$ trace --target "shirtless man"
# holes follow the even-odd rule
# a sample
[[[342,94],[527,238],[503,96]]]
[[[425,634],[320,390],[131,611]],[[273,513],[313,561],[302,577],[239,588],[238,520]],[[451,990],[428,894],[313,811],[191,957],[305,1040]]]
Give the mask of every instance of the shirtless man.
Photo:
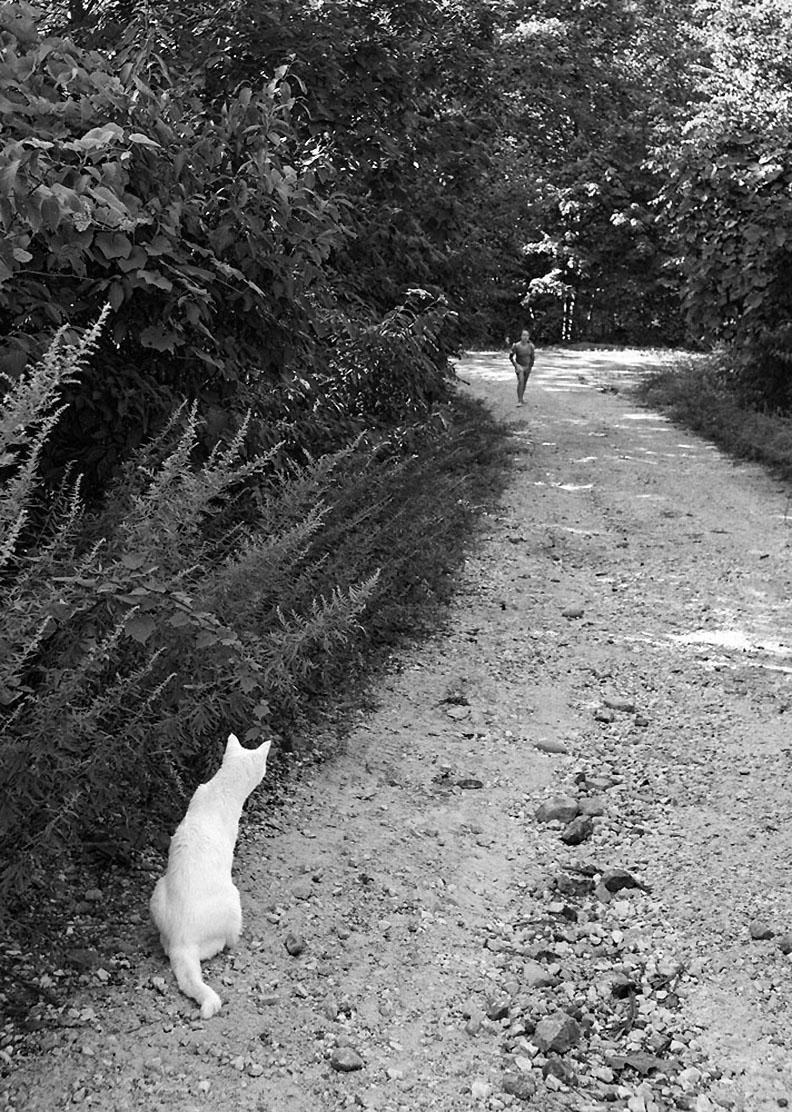
[[[517,388],[518,406],[522,406],[525,388],[535,360],[535,349],[527,329],[522,329],[520,340],[512,345],[509,357],[517,376]]]

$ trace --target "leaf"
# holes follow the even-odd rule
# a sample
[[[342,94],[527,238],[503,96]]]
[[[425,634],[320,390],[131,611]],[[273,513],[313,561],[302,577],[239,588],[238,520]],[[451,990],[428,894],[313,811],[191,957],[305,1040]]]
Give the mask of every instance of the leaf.
[[[112,310],[117,311],[123,303],[125,297],[125,293],[123,284],[119,282],[113,282],[110,288],[109,296],[109,300]]]
[[[43,221],[48,230],[53,231],[57,230],[63,215],[61,205],[53,194],[44,198],[41,205],[41,212]]]
[[[74,142],[74,146],[78,149],[90,150],[104,147],[116,141],[123,140],[123,129],[114,123],[110,123],[103,126],[92,128],[79,139]]]
[[[161,144],[147,136],[140,133],[134,132],[128,136],[129,141],[144,146],[157,148],[161,149]]]
[[[121,258],[126,258],[132,253],[132,244],[127,236],[117,232],[113,233],[101,232],[94,237],[94,244],[106,259],[111,260]]]
[[[137,272],[137,277],[148,285],[154,286],[167,292],[173,289],[172,282],[160,273],[153,271],[142,269]]]
[[[148,347],[160,351],[173,351],[178,337],[176,332],[164,329],[161,325],[153,325],[144,329],[140,334],[140,344],[144,347]]]
[[[0,193],[7,195],[13,192],[19,168],[21,165],[21,159],[14,159],[0,171]]]
[[[157,624],[153,618],[147,615],[139,613],[135,613],[125,622],[125,628],[128,634],[135,640],[142,644],[146,642],[156,628]]]

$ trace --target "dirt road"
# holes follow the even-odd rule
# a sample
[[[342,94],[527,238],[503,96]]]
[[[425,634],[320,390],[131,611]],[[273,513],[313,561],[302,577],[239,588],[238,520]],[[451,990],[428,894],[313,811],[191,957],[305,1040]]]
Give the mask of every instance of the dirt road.
[[[44,1036],[45,1055],[17,1064],[0,1084],[0,1106],[27,1112],[72,1108],[320,1112],[357,1107],[399,1112],[487,1109],[777,1109],[792,1100],[792,940],[792,797],[792,519],[789,492],[751,466],[733,466],[715,450],[632,403],[621,391],[649,357],[628,353],[542,351],[522,409],[514,407],[514,377],[504,355],[468,357],[458,368],[472,391],[513,424],[513,479],[466,567],[445,628],[430,642],[395,659],[376,712],[362,718],[344,756],[302,781],[285,809],[247,829],[237,860],[247,926],[239,951],[205,964],[205,975],[227,1001],[218,1017],[204,1024],[176,989],[140,907],[118,926],[119,946],[92,969],[61,1028]],[[537,807],[561,794],[563,821],[538,822]]]

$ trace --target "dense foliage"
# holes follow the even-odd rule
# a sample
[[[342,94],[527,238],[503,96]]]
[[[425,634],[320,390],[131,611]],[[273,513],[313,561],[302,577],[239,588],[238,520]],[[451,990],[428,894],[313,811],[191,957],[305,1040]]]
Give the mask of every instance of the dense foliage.
[[[792,405],[792,68],[789,46],[792,39],[792,9],[777,0],[758,0],[750,5],[733,0],[725,5],[704,5],[701,16],[707,27],[708,62],[699,109],[687,122],[681,139],[665,153],[664,165],[671,179],[663,192],[664,214],[681,259],[684,305],[692,337],[704,346],[726,340],[733,353],[722,374],[736,377],[748,401],[789,409]]]
[[[9,478],[0,490],[0,586],[5,604],[0,612],[0,908],[7,912],[30,887],[40,888],[55,867],[63,870],[75,845],[86,845],[101,861],[126,859],[159,826],[172,827],[197,782],[216,762],[219,743],[231,728],[249,742],[275,735],[280,753],[292,746],[332,695],[353,689],[373,660],[401,636],[426,626],[464,549],[474,505],[486,490],[501,441],[499,430],[477,407],[439,409],[435,431],[424,422],[402,425],[372,449],[362,441],[269,479],[272,452],[244,459],[245,427],[196,467],[195,450],[201,429],[195,405],[181,407],[160,435],[137,451],[115,480],[101,510],[87,512],[77,476],[67,476],[57,493],[43,493],[36,474],[47,440],[59,418],[59,386],[68,379],[75,386],[100,344],[98,328],[71,347],[64,332],[0,405],[0,456]]]

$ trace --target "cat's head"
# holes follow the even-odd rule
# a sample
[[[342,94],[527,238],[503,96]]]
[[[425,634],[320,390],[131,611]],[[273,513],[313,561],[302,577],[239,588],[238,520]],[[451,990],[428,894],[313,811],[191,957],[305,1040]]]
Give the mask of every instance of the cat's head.
[[[242,746],[234,733],[229,735],[223,759],[223,769],[234,781],[237,786],[244,791],[245,796],[249,795],[261,781],[266,773],[267,759],[271,745],[271,741],[267,740],[254,749],[248,749]]]

